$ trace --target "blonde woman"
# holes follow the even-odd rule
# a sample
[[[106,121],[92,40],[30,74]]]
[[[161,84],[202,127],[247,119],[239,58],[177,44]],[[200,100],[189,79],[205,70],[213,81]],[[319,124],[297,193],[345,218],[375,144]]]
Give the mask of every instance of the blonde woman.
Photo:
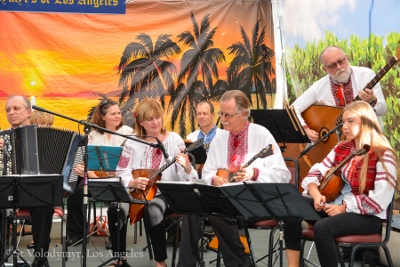
[[[395,152],[387,139],[381,131],[377,117],[373,109],[367,102],[357,101],[349,104],[344,108],[343,119],[343,131],[347,140],[339,143],[326,157],[322,162],[314,165],[302,182],[303,193],[312,198],[307,198],[311,204],[323,219],[316,222],[308,222],[314,225],[315,243],[319,260],[322,267],[338,267],[338,259],[334,239],[338,236],[381,233],[382,225],[382,219],[386,218],[387,209],[392,199],[398,180],[398,162]],[[370,145],[370,151],[364,155],[353,157],[348,163],[343,165],[340,171],[345,184],[342,190],[342,194],[332,203],[326,203],[326,197],[320,193],[318,188],[321,180],[333,166],[337,165],[353,152],[362,148],[364,144]],[[285,223],[285,241],[289,267],[299,266],[301,231],[300,221],[296,222],[290,221]],[[368,258],[363,258],[363,266],[377,266]]]

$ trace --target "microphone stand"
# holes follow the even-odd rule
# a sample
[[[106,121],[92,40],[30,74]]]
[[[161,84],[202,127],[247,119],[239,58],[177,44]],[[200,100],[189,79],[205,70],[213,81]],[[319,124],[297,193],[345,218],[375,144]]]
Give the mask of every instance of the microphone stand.
[[[88,151],[87,147],[88,143],[88,137],[91,128],[95,128],[108,133],[118,135],[128,139],[148,145],[155,148],[160,148],[168,161],[168,154],[166,154],[165,149],[162,143],[158,139],[154,137],[157,141],[157,143],[151,143],[122,134],[115,132],[83,120],[78,120],[58,113],[47,110],[38,106],[32,105],[33,109],[51,114],[55,116],[63,118],[72,121],[76,122],[79,124],[84,125],[85,139],[84,145],[85,149],[84,157],[85,161],[84,167],[83,194],[83,210],[85,215],[87,214],[88,196],[87,170],[88,158]],[[86,225],[83,229],[82,255],[82,266],[86,267],[86,262],[87,258],[86,251],[86,241],[88,228]]]
[[[298,157],[298,159],[299,159],[307,153],[318,144],[333,133],[340,129],[339,128],[343,126],[343,122],[341,122],[334,128],[320,138],[319,140],[312,144],[308,146],[302,151]]]

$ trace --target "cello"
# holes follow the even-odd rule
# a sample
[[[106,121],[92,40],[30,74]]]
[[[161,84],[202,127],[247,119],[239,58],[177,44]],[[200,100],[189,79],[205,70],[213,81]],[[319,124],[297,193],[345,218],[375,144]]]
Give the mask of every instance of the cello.
[[[147,203],[155,197],[157,190],[156,182],[160,180],[162,172],[176,162],[176,158],[172,158],[171,162],[167,163],[157,170],[149,169],[138,169],[132,171],[132,175],[133,179],[141,177],[148,177],[149,181],[145,189],[146,190],[135,189],[131,192],[131,196],[136,199],[141,200]],[[143,218],[145,204],[130,204],[129,215],[130,219],[130,223],[133,224]],[[184,150],[183,149],[182,153],[192,152],[191,151],[199,147],[203,146],[204,139],[202,138],[194,142]]]

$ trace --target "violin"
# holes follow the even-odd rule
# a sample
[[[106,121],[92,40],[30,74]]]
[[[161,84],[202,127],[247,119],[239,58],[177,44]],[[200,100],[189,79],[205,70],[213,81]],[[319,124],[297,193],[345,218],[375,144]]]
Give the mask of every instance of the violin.
[[[264,148],[241,167],[242,168],[246,168],[258,158],[265,158],[273,154],[274,154],[272,144],[270,144]],[[219,176],[225,179],[229,179],[228,180],[229,183],[234,182],[234,176],[237,174],[229,171],[230,170],[224,169],[218,169],[217,174],[217,176]]]
[[[364,144],[362,149],[357,150],[353,152],[340,163],[336,166],[332,167],[321,181],[319,188],[320,194],[326,197],[326,202],[332,202],[339,196],[344,185],[344,182],[341,176],[340,169],[346,164],[355,156],[360,156],[367,153],[370,149],[370,145]]]

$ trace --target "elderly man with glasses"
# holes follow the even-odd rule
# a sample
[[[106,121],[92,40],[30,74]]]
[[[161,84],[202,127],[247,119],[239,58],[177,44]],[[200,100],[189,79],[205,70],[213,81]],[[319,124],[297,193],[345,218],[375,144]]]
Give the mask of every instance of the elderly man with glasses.
[[[221,186],[230,182],[227,177],[219,176],[219,170],[227,170],[233,173],[234,182],[263,183],[289,183],[291,175],[286,166],[279,148],[274,138],[268,130],[262,126],[251,123],[247,120],[250,114],[250,102],[244,93],[238,90],[232,90],[223,94],[220,100],[220,110],[218,114],[225,130],[218,132],[212,141],[205,164],[202,171],[202,179],[212,186]],[[247,267],[251,265],[239,236],[239,230],[251,223],[244,218],[239,216],[232,218],[208,215],[208,217],[218,238],[219,244],[219,248],[222,254],[225,266],[236,267]],[[263,158],[258,158],[246,168],[242,166],[269,144],[273,146],[274,155]],[[199,227],[196,225],[191,225],[188,227]],[[196,266],[187,264],[185,267]],[[180,261],[177,266],[183,266]],[[185,242],[181,239],[181,245]]]
[[[383,123],[381,117],[386,113],[386,104],[380,83],[378,83],[372,88],[366,88],[367,85],[376,75],[373,70],[364,67],[350,66],[348,57],[343,50],[343,49],[337,46],[329,46],[321,52],[320,59],[322,68],[327,74],[312,85],[298,98],[294,101],[293,106],[300,121],[307,135],[312,142],[316,142],[319,138],[319,136],[315,129],[310,129],[307,125],[301,114],[312,105],[317,103],[323,105],[338,107],[343,107],[352,102],[357,95],[361,99],[371,104],[377,115],[381,127],[383,130]]]

